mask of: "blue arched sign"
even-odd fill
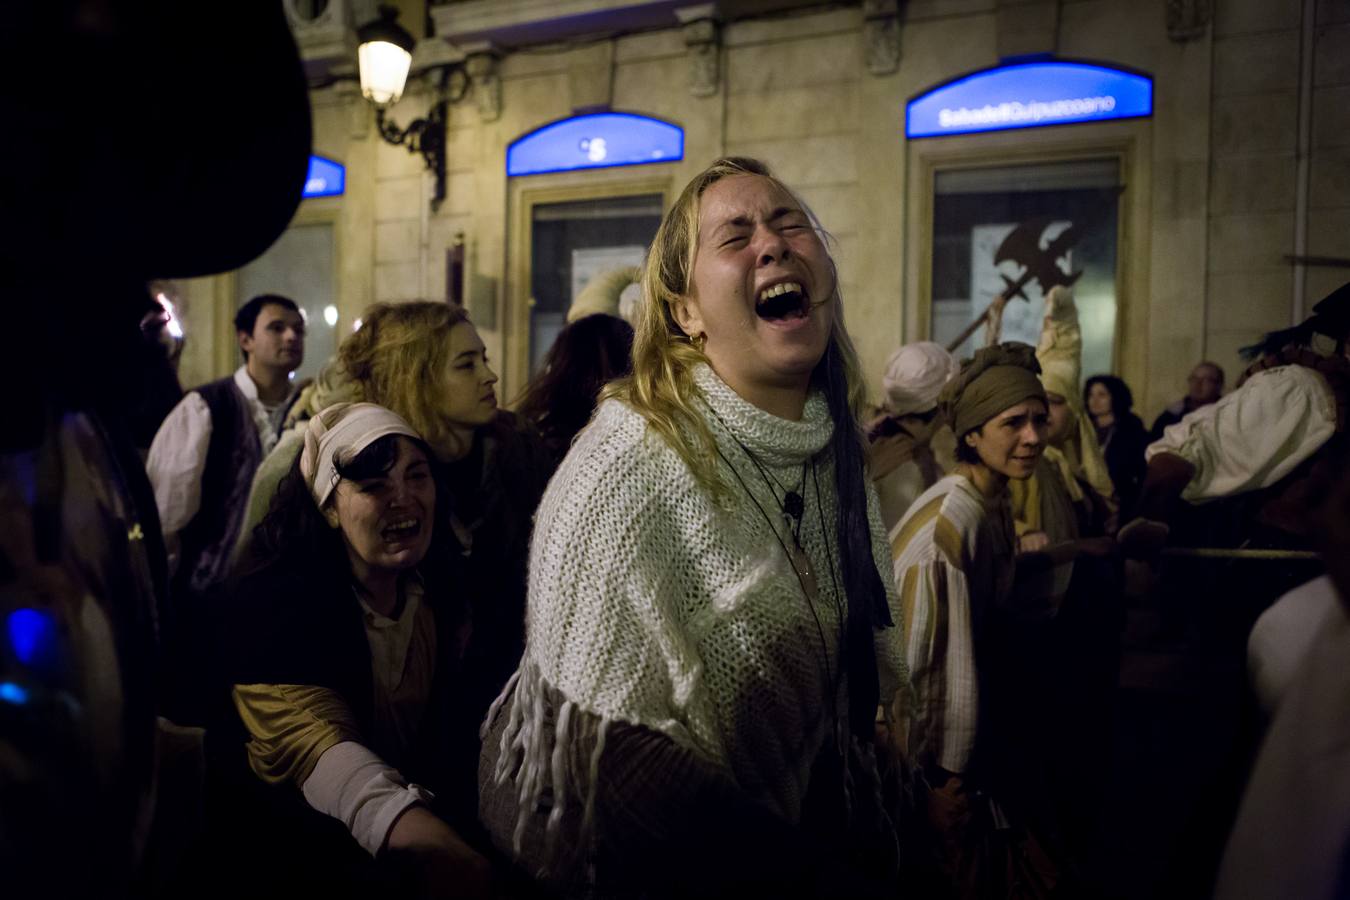
[[[684,131],[675,125],[649,117],[626,113],[595,113],[561,120],[542,127],[513,141],[507,148],[507,175],[511,176],[679,161],[683,156]]]
[[[1085,63],[1054,61],[1039,61],[1003,66],[966,75],[912,99],[906,106],[906,137],[918,138],[1151,116],[1153,80],[1146,75]]]
[[[303,194],[304,198],[341,195],[345,189],[345,166],[334,161],[311,154]]]

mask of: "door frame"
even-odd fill
[[[906,151],[905,264],[902,332],[906,343],[931,338],[933,217],[935,179],[937,171],[1110,158],[1116,159],[1124,188],[1117,210],[1116,321],[1112,344],[1113,370],[1131,383],[1147,382],[1150,243],[1149,228],[1151,132],[1148,118],[1096,124],[1056,126],[907,141]]]
[[[505,342],[501,396],[512,403],[529,382],[529,354],[532,271],[531,257],[533,209],[537,205],[593,200],[649,194],[660,196],[663,216],[670,206],[674,164],[655,164],[641,167],[642,171],[626,168],[535,176],[520,176],[510,179],[508,192],[509,230],[507,249],[507,299],[503,328]]]

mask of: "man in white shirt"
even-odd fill
[[[1162,438],[1147,447],[1148,471],[1143,487],[1139,519],[1120,531],[1121,542],[1143,548],[1165,536],[1165,525],[1179,499],[1195,504],[1256,491],[1266,491],[1258,516],[1262,524],[1305,539],[1315,511],[1324,498],[1326,488],[1350,455],[1347,415],[1350,404],[1350,289],[1347,283],[1314,306],[1314,315],[1297,327],[1267,335],[1262,343],[1247,349],[1257,357],[1234,392],[1185,416],[1181,421],[1166,428]]]
[[[204,385],[188,393],[163,422],[150,448],[147,464],[166,544],[176,606],[180,606],[192,595],[199,596],[227,577],[232,548],[236,542],[254,472],[278,439],[282,422],[295,396],[289,376],[303,361],[305,323],[294,301],[277,295],[259,295],[240,307],[234,321],[244,364],[232,376]]]

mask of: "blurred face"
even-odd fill
[[[1112,411],[1112,397],[1107,388],[1101,382],[1095,382],[1089,387],[1086,400],[1089,413],[1095,417],[1110,415]]]
[[[428,460],[420,448],[406,437],[398,437],[396,459],[390,470],[379,477],[360,481],[342,479],[335,488],[333,501],[324,513],[330,524],[340,528],[354,572],[360,580],[372,572],[397,572],[416,566],[425,556],[431,539],[436,496]]]
[[[240,332],[238,336],[241,349],[249,354],[248,365],[288,372],[294,371],[302,364],[306,329],[304,321],[300,314],[280,305],[268,304],[262,307],[256,320],[252,334]]]
[[[1026,479],[1032,475],[1044,449],[1049,425],[1047,407],[1038,399],[1031,399],[1011,407],[992,418],[979,428],[965,435],[964,439],[978,454],[983,465],[994,472],[1013,479]]]
[[[804,387],[828,345],[835,283],[833,268],[821,239],[793,196],[770,179],[752,174],[723,178],[707,189],[700,200],[698,235],[689,295],[674,307],[676,320],[687,335],[706,335],[705,352],[715,370],[729,385],[753,402],[756,390]]]
[[[1221,396],[1222,383],[1218,372],[1213,366],[1201,365],[1195,368],[1188,378],[1188,397],[1197,405],[1203,405],[1216,402]]]
[[[1063,396],[1058,394],[1047,392],[1048,408],[1048,427],[1044,440],[1051,445],[1057,446],[1069,437],[1074,425],[1072,410]]]
[[[493,420],[497,412],[497,400],[495,394],[496,373],[489,367],[484,345],[472,324],[462,321],[453,327],[448,335],[449,347],[446,366],[442,374],[441,383],[443,394],[442,408],[447,419],[452,423],[463,428],[472,428],[487,424]]]

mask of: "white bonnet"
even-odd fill
[[[887,361],[883,382],[889,412],[895,416],[926,412],[936,406],[939,393],[948,380],[959,371],[959,364],[952,354],[940,345],[929,340],[904,345],[894,352]]]
[[[402,418],[387,408],[371,403],[336,403],[309,419],[300,458],[300,470],[318,506],[322,508],[340,480],[335,461],[348,462],[382,436],[402,435],[421,440],[420,435]]]

